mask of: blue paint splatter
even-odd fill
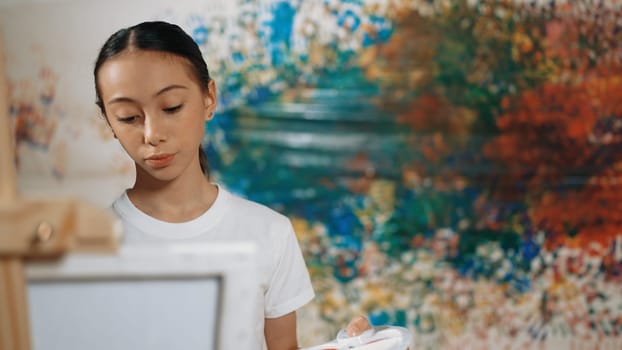
[[[347,25],[352,32],[356,31],[359,27],[361,23],[361,19],[360,16],[350,9],[345,10],[342,14],[338,16],[338,22],[337,20],[338,25],[343,27]]]
[[[369,17],[369,21],[376,30],[373,36],[368,33],[364,33],[363,37],[362,42],[363,47],[366,47],[381,43],[387,42],[391,38],[394,29],[392,23],[384,17],[373,15]]]
[[[282,1],[275,4],[272,10],[272,20],[269,24],[270,30],[270,40],[269,47],[273,64],[283,64],[284,56],[283,50],[289,50],[293,26],[294,18],[297,10],[288,2]]]
[[[204,19],[199,16],[194,15],[190,17],[189,22],[191,27],[190,32],[192,38],[199,46],[204,45],[207,41],[208,36],[209,32],[208,28],[206,27]]]

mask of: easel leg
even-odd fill
[[[23,262],[17,258],[0,258],[0,350],[26,350],[31,349],[29,334],[28,312],[26,298],[26,288],[23,267]]]
[[[0,350],[30,350],[31,346],[26,293],[26,288],[23,262],[20,256],[10,256],[8,257],[0,257]],[[12,128],[10,126],[8,114],[9,109],[5,70],[5,59],[3,47],[3,35],[0,31],[0,180],[0,202],[10,203],[17,198],[16,171],[14,161],[14,149]],[[13,232],[2,232],[2,234],[10,234]]]

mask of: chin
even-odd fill
[[[137,174],[137,177],[149,181],[168,182],[173,180],[177,178],[180,174],[176,171],[170,167],[158,169],[146,168],[148,169],[142,168],[141,171],[142,174]]]

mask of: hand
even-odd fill
[[[365,331],[371,329],[372,327],[366,317],[360,315],[353,318],[350,322],[346,328],[346,333],[348,337],[351,337],[359,335]]]
[[[353,318],[350,322],[346,328],[346,333],[348,337],[353,337],[359,335],[368,330],[373,328],[369,322],[366,317],[360,315]],[[409,348],[405,349],[409,350]]]

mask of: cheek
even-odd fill
[[[143,141],[142,140],[142,136],[137,130],[133,130],[123,125],[116,124],[112,123],[114,124],[110,124],[110,128],[112,131],[115,137],[128,152],[131,151],[131,147]]]
[[[187,122],[185,124],[184,128],[188,136],[192,135],[197,138],[202,139],[204,135],[205,131],[205,121],[202,114],[203,110],[201,109],[197,109],[192,112],[191,118],[187,118]]]
[[[205,134],[205,127],[203,123],[198,123],[193,126],[192,132],[193,136],[193,141],[200,144],[202,141]]]

